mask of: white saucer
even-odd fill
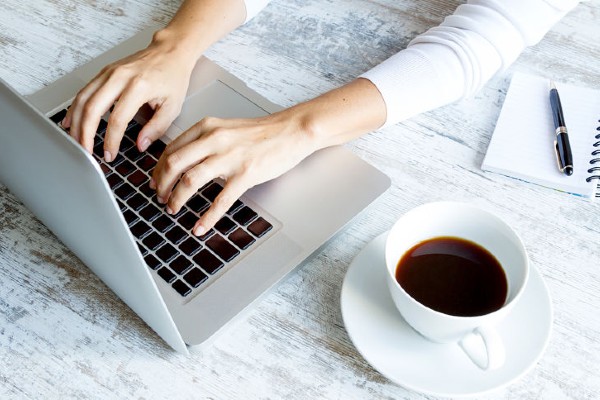
[[[384,253],[386,232],[368,244],[352,262],[345,277],[341,293],[341,311],[348,334],[359,352],[373,367],[390,380],[408,389],[432,395],[450,397],[480,395],[509,384],[525,374],[536,364],[548,344],[552,325],[552,308],[549,294],[540,274],[532,265],[529,280],[520,300],[511,313],[497,327],[506,347],[506,360],[503,366],[495,370],[484,372],[474,365],[457,344],[438,344],[428,341],[413,330],[401,317],[391,298],[386,283]]]

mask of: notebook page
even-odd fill
[[[572,176],[567,176],[558,170],[554,148],[555,132],[549,99],[550,84],[548,79],[541,77],[519,73],[514,73],[508,92],[482,166],[483,170],[495,172],[555,189],[587,197],[592,197],[596,182],[586,182],[589,173],[592,145],[595,141],[594,136],[599,133],[596,129],[599,125],[600,113],[600,91],[554,82],[560,95],[573,155],[574,172]]]

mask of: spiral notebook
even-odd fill
[[[554,148],[555,132],[549,99],[550,80],[542,77],[519,73],[515,73],[512,78],[508,92],[482,165],[482,169],[587,198],[600,198],[600,90],[554,82],[560,95],[573,155],[574,172],[572,176],[567,176],[558,170]]]

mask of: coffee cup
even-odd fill
[[[454,202],[435,202],[422,205],[407,212],[393,225],[386,239],[385,256],[387,271],[387,281],[391,296],[398,310],[409,325],[428,340],[440,343],[458,343],[469,358],[481,369],[490,370],[502,366],[505,358],[505,349],[502,340],[495,327],[513,308],[518,301],[526,285],[529,274],[529,264],[527,254],[522,241],[510,226],[493,214],[472,205]]]

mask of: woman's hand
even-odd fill
[[[78,93],[62,123],[63,127],[68,128],[71,135],[91,153],[93,148],[96,130],[102,116],[115,104],[114,108],[110,114],[104,143],[105,161],[110,162],[116,157],[122,137],[129,121],[133,118],[142,105],[147,104],[154,110],[154,114],[138,135],[137,144],[140,151],[145,151],[152,142],[162,136],[181,110],[189,82],[191,73],[196,61],[196,52],[188,51],[164,31],[159,31],[154,36],[152,43],[145,49],[107,66]]]
[[[229,119],[205,118],[168,145],[153,172],[151,187],[156,189],[159,202],[167,204],[167,213],[176,214],[187,201],[201,187],[214,178],[221,178],[226,181],[224,187],[211,206],[196,223],[193,229],[194,235],[201,235],[212,227],[241,195],[249,188],[279,176],[293,167],[310,154],[319,149],[348,141],[383,124],[386,116],[385,104],[378,90],[371,82],[364,79],[359,79],[307,102],[268,116],[254,119]]]
[[[315,150],[310,128],[290,109],[270,116],[252,119],[234,119],[204,118],[168,145],[154,170],[151,186],[156,189],[159,202],[167,203],[167,213],[176,214],[191,196],[201,187],[214,178],[221,178],[225,180],[224,188],[215,200],[213,204],[202,216],[193,229],[194,235],[201,235],[213,226],[244,192],[255,185],[277,177],[293,167]]]

